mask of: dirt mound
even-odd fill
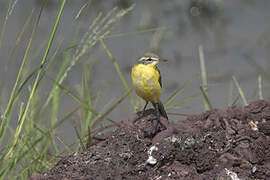
[[[211,110],[199,115],[189,116],[186,120],[168,123],[163,117],[160,124],[155,118],[155,114],[153,110],[148,110],[145,117],[133,123],[135,117],[129,119],[120,123],[121,125],[115,131],[105,135],[101,135],[98,142],[86,151],[75,153],[59,161],[54,168],[42,174],[33,174],[32,179],[135,179],[193,179],[212,179],[227,180],[231,179],[235,180],[242,179],[270,179],[270,102],[266,101],[256,101],[245,107],[232,107],[225,110]]]

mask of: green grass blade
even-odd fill
[[[200,85],[200,90],[203,96],[205,104],[206,104],[206,109],[209,110],[213,109],[212,106],[212,104],[211,104],[209,99],[203,87],[201,86]]]
[[[243,91],[235,77],[234,75],[232,78],[236,87],[238,90],[238,92],[242,100],[244,106],[247,106],[248,104]]]
[[[71,153],[73,152],[70,146],[64,143],[64,141],[57,136],[56,135],[57,140],[62,144],[63,144],[64,147],[66,152]],[[59,155],[64,152],[63,150],[60,154],[59,152],[58,155]]]
[[[228,105],[229,107],[232,106],[233,102],[233,90],[234,86],[232,80],[230,83],[228,97]]]
[[[20,31],[16,39],[15,43],[16,44],[12,47],[11,52],[8,58],[7,57],[7,62],[8,62],[6,67],[5,68],[5,72],[7,72],[8,67],[15,52],[18,46],[21,41],[22,38],[26,31],[26,29],[29,25],[32,19],[33,13],[35,11],[32,11],[28,18],[27,17],[26,21]]]
[[[179,88],[164,102],[164,105],[167,105],[177,97],[184,89],[185,88],[192,82],[188,80],[189,81],[187,81]]]
[[[166,109],[174,109],[178,108],[183,104],[192,100],[195,98],[199,97],[200,93],[196,93],[196,94],[189,96],[180,100],[173,104],[169,105],[168,105]]]
[[[10,99],[10,103],[11,105],[15,103],[21,92],[23,88],[24,86],[25,88],[26,83],[36,74],[39,68],[38,68],[35,70],[27,76],[25,80],[21,83],[18,89],[13,96],[14,97]],[[4,124],[3,124],[3,128],[7,126],[8,124],[8,120],[10,119],[4,119],[7,121],[3,123],[6,123]],[[1,136],[4,136],[6,130],[3,130],[3,132],[0,132]]]
[[[40,140],[41,140],[45,137],[49,137],[50,132],[60,126],[62,123],[68,119],[76,112],[82,107],[78,106],[77,107],[66,115],[61,119],[51,126],[50,129],[47,130],[47,132],[43,132],[36,124],[36,129],[41,132],[42,136]]]
[[[262,85],[262,77],[260,73],[258,76],[258,95],[260,100],[263,100]]]
[[[29,110],[30,105],[33,99],[33,97],[36,91],[40,78],[42,70],[43,69],[40,69],[37,74],[36,78],[27,103],[25,109],[25,110],[20,120],[20,124],[17,126],[14,137],[14,141],[12,146],[10,150],[6,155],[5,157],[9,157],[13,152],[16,146],[19,139],[19,136],[22,130],[24,123],[26,119],[27,114]],[[62,2],[57,15],[54,26],[50,35],[46,50],[45,51],[40,67],[43,67],[45,64],[47,60],[47,57],[53,41],[55,33],[59,24],[62,13],[66,2],[66,0],[62,0]]]
[[[100,116],[99,116],[97,120],[95,120],[91,128],[92,129],[96,127],[103,121],[106,116],[108,116],[108,114],[112,112],[125,98],[132,92],[132,89],[128,89],[130,90],[126,91],[126,93],[116,101],[116,103],[112,105],[109,109]]]
[[[199,58],[200,62],[201,76],[203,92],[203,95],[206,95],[207,98],[207,74],[206,70],[205,61],[203,47],[202,45],[199,45]],[[209,107],[208,102],[204,101],[204,106],[205,110],[209,110]],[[204,100],[206,100],[205,97]]]
[[[10,114],[13,104],[15,96],[14,97],[17,87],[17,86],[21,77],[23,69],[29,54],[30,48],[32,44],[32,41],[36,32],[39,22],[41,14],[45,5],[46,4],[43,4],[40,11],[36,22],[30,37],[23,59],[19,69],[15,83],[13,86],[9,99],[8,104],[3,115],[3,116],[0,128],[0,144],[2,144],[2,141],[6,131],[6,128],[10,118]]]
[[[93,109],[92,106],[91,95],[91,91],[89,87],[89,85],[90,79],[89,81],[90,73],[90,68],[91,64],[89,63],[85,65],[85,67],[82,80],[82,96],[85,101],[85,104],[87,104],[87,106]],[[88,126],[92,117],[92,112],[91,112],[84,108],[82,120],[81,127],[82,134],[85,134],[88,130]]]
[[[40,117],[43,112],[47,106],[48,106],[52,98],[53,104],[52,109],[51,122],[49,123],[53,124],[58,113],[56,112],[58,107],[57,108],[57,104],[55,104],[60,95],[59,87],[54,83],[53,86],[48,94],[48,96],[46,100],[39,109],[37,113],[36,114],[37,117],[36,118]],[[59,82],[66,68],[67,68],[68,62],[72,52],[72,50],[71,48],[66,51],[64,51],[63,56],[63,60],[58,71],[55,82]],[[48,69],[50,69],[53,65],[53,63],[49,63],[48,65]],[[72,44],[74,44],[76,35],[77,35],[77,32],[76,32],[74,37],[73,38]],[[55,51],[55,57],[57,53],[56,53],[58,50]]]
[[[15,1],[9,0],[9,3],[7,11],[5,18],[4,23],[2,27],[2,30],[0,36],[0,50],[2,47],[2,43],[5,36],[6,28],[7,23],[9,18],[13,11],[16,5],[18,0],[13,0]]]
[[[68,119],[76,112],[81,108],[81,106],[77,106],[76,108],[63,117],[63,118],[51,125],[50,129],[49,129],[45,132],[42,131],[38,126],[39,125],[36,125],[36,129],[40,131],[42,135],[41,138],[41,140],[46,137],[51,140],[49,141],[51,142],[47,141],[49,142],[47,143],[54,142],[54,140],[52,136],[52,132],[58,127],[62,124]],[[40,153],[42,154],[46,153],[47,149],[45,148],[43,148],[43,152]],[[55,154],[58,154],[58,148],[55,149]],[[54,135],[55,137],[55,134]]]
[[[59,88],[55,88],[58,87],[54,84],[51,92],[53,97],[52,100],[51,111],[50,122],[50,126],[52,126],[57,121],[60,103],[60,100],[61,96]],[[47,144],[47,147],[50,143],[52,146],[55,154],[56,153],[59,151],[54,138],[53,137],[55,133],[54,129],[52,128],[51,127],[50,138],[51,136],[51,141],[47,141],[49,144]],[[59,79],[63,72],[65,67],[66,67],[68,61],[69,60],[64,58],[57,74],[56,81],[59,80]],[[61,45],[63,41],[62,41],[56,50],[51,58],[50,64],[47,65],[48,69],[53,66],[53,63],[59,50],[60,46]],[[36,118],[40,119],[39,118],[45,109],[48,105],[48,101],[44,101],[46,102],[40,107],[36,116]]]
[[[79,140],[80,146],[84,152],[86,149],[86,148],[83,143],[82,138],[80,136],[78,131],[76,127],[74,125],[74,127],[76,134],[76,135]]]
[[[68,119],[76,112],[80,109],[80,106],[77,106],[75,109],[70,112],[65,116],[61,119],[58,121],[54,123],[56,124],[53,124],[51,128],[54,129],[55,129],[61,125],[62,123]]]
[[[71,97],[83,107],[87,109],[87,110],[91,112],[95,115],[97,116],[99,113],[93,109],[92,109],[85,104],[80,98],[73,93],[67,89],[51,78],[47,76],[47,78],[51,80],[56,84],[57,84],[57,86],[61,89],[67,94]]]
[[[116,60],[109,50],[108,49],[103,40],[101,38],[100,42],[108,56],[109,56],[109,58],[113,64],[113,65],[115,68],[127,92],[130,88],[120,68]],[[134,98],[132,94],[129,95],[131,103],[133,106],[135,110],[135,102]]]
[[[104,37],[103,39],[108,39],[117,37],[121,37],[131,35],[135,35],[142,34],[146,33],[159,31],[164,30],[166,30],[166,28],[162,27],[158,27],[156,28],[152,28],[144,29],[136,31],[129,32],[117,33],[109,35]]]
[[[18,89],[15,94],[13,99],[11,100],[15,101],[16,99],[20,94],[22,90],[26,85],[29,80],[35,75],[36,75],[40,68],[39,66],[38,68],[37,68],[33,71],[21,82],[19,87],[18,88]]]
[[[86,3],[79,9],[79,10],[74,19],[77,20],[80,16],[82,12],[90,3],[90,1]]]

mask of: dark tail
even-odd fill
[[[158,103],[158,107],[160,114],[160,115],[164,117],[168,120],[168,117],[163,105],[162,102],[160,102]]]

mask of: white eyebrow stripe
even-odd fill
[[[140,61],[147,60],[149,58],[147,57],[143,57],[138,60]]]
[[[153,60],[156,61],[160,60],[158,59],[160,58],[153,57],[143,57],[138,60],[140,61],[146,60],[150,58]]]
[[[160,58],[152,57],[150,58],[153,60],[158,61],[159,59]]]

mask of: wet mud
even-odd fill
[[[56,180],[63,179],[91,179],[95,180],[104,179],[130,179],[134,180],[149,179],[170,179],[197,180],[205,179],[209,180],[213,179],[217,180],[260,179],[270,179],[270,102],[261,100],[250,103],[247,107],[231,107],[225,110],[214,109],[198,115],[192,115],[183,120],[175,121],[168,121],[162,117],[160,121],[157,120],[153,109],[147,110],[144,117],[136,121],[136,114],[127,120],[117,123],[118,127],[114,131],[103,134],[95,135],[92,139],[93,145],[85,151],[78,152],[61,159],[50,171],[33,174],[31,178],[35,180],[48,179]]]

